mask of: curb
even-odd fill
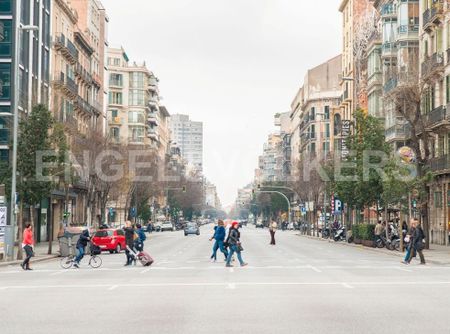
[[[46,256],[38,257],[34,259],[32,258],[30,262],[31,263],[35,263],[47,261],[60,257],[56,254],[54,255],[50,255]],[[14,260],[16,261],[0,262],[0,267],[14,266],[19,265],[22,263],[22,260]]]
[[[327,239],[305,235],[300,234],[296,234],[297,236],[309,239],[318,241],[327,242],[331,244],[336,244],[338,245],[350,247],[362,250],[373,252],[380,254],[381,253],[387,255],[398,257],[397,255],[400,254],[404,254],[403,252],[399,252],[386,250],[378,248],[374,248],[366,247],[362,245],[358,245],[346,242],[337,242]],[[450,257],[448,261],[449,262],[446,262],[438,260],[428,259],[426,257],[426,262],[431,264],[442,265],[450,265]]]

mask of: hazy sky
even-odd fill
[[[257,158],[269,133],[275,130],[273,117],[275,113],[288,111],[291,102],[302,83],[306,70],[341,53],[341,19],[338,9],[340,0],[128,0],[102,0],[110,17],[109,40],[111,46],[123,46],[131,60],[146,61],[148,66],[160,78],[160,89],[163,100],[170,113],[189,114],[193,120],[204,122],[204,168],[206,177],[217,185],[223,205],[229,205],[235,200],[238,188],[252,181],[257,163]]]

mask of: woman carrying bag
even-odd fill
[[[235,221],[236,222],[233,222],[226,242],[229,246],[230,247],[230,251],[227,258],[226,267],[232,267],[231,262],[232,257],[235,252],[236,254],[241,266],[243,267],[249,265],[243,261],[241,253],[243,250],[243,248],[240,241],[240,232],[238,231],[239,223]]]

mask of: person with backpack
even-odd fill
[[[241,266],[243,267],[248,265],[249,264],[245,263],[242,257],[241,253],[243,249],[240,240],[239,223],[235,221],[235,222],[232,223],[226,243],[228,244],[230,248],[230,252],[228,254],[226,263],[226,267],[232,267],[231,262],[233,254],[236,253]]]
[[[142,252],[144,249],[144,241],[146,240],[146,236],[144,231],[142,228],[141,224],[137,224],[136,227],[136,233],[138,237],[135,240],[134,245],[136,250],[140,252]]]
[[[223,220],[219,220],[218,222],[218,226],[214,226],[214,233],[213,237],[210,238],[210,241],[215,240],[215,242],[213,248],[213,252],[211,256],[211,261],[212,261],[216,262],[217,258],[217,252],[220,248],[220,250],[224,255],[226,260],[228,256],[228,252],[225,247],[225,243],[226,231],[225,229]]]
[[[80,268],[79,267],[80,262],[84,256],[85,252],[85,249],[90,240],[90,237],[88,229],[87,229],[82,232],[77,242],[76,247],[78,251],[78,254],[74,261],[74,265],[72,265],[76,268]]]
[[[425,248],[424,244],[425,234],[423,231],[417,218],[413,218],[411,222],[411,225],[414,229],[413,233],[411,234],[411,238],[410,243],[411,251],[408,260],[405,262],[409,265],[414,255],[414,252],[418,253],[420,258],[421,263],[420,261],[421,266],[426,264],[424,255],[423,254],[423,249]]]

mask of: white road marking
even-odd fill
[[[111,289],[131,287],[132,288],[170,287],[215,287],[217,286],[228,287],[230,283],[216,282],[218,283],[208,283],[203,282],[199,283],[160,283],[138,284],[119,284],[111,286],[110,284],[90,284],[84,285],[80,284],[76,285],[20,285],[4,286],[0,288],[1,291],[9,289],[31,290],[34,289],[74,289],[91,288],[95,289],[100,288],[106,288]],[[244,286],[344,286],[344,284],[351,286],[398,286],[408,288],[411,286],[450,286],[450,281],[430,281],[426,282],[420,281],[413,281],[407,282],[403,281],[393,282],[366,282],[363,281],[359,282],[353,282],[349,283],[345,282],[249,282],[233,283],[235,287]]]
[[[143,270],[139,273],[142,274],[149,272],[151,270],[148,268]]]
[[[119,286],[118,285],[114,285],[112,286],[111,286],[107,289],[110,291],[117,289]]]
[[[50,274],[50,276],[55,276],[60,275],[67,272],[68,271],[64,271],[60,270],[61,271],[57,271],[55,272]]]
[[[342,286],[348,289],[353,289],[354,287],[347,283],[342,283]]]
[[[234,283],[229,283],[228,286],[228,288],[232,290],[236,289],[236,284]]]
[[[186,263],[192,264],[195,263],[199,263],[202,261],[195,260],[193,261],[187,261]]]
[[[310,264],[309,268],[314,271],[318,273],[322,273],[322,271],[316,267],[315,267],[311,265]]]
[[[412,270],[403,268],[394,268],[400,271],[407,272],[412,272]]]

